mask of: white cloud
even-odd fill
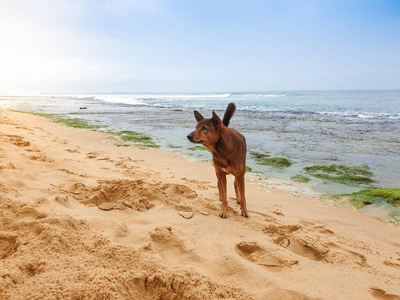
[[[53,2],[57,5],[46,5],[47,1],[20,1],[0,1],[0,38],[2,42],[0,49],[0,91],[6,92],[11,91],[35,90],[43,88],[50,84],[54,84],[63,72],[72,66],[71,61],[76,60],[79,53],[69,52],[67,46],[79,41],[79,37],[75,37],[64,27],[66,18],[71,18],[75,13],[75,9],[68,5],[66,1]]]
[[[120,14],[135,10],[141,12],[154,12],[157,6],[155,1],[113,1],[109,0],[97,1],[73,1],[69,0],[43,1],[23,1],[19,0],[9,1],[0,0],[0,39],[2,43],[0,50],[0,92],[20,92],[28,90],[63,91],[74,88],[73,84],[81,86],[87,82],[94,89],[96,80],[103,85],[108,81],[113,82],[117,81],[119,75],[122,81],[138,79],[138,74],[133,75],[125,69],[118,56],[120,48],[126,47],[123,41],[118,41],[99,32],[94,27],[93,31],[81,26],[91,15],[105,11],[109,14]]]

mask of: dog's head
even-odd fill
[[[215,144],[219,139],[219,131],[222,125],[221,119],[213,111],[213,115],[211,119],[205,119],[198,111],[194,111],[194,116],[198,123],[197,124],[195,131],[191,132],[187,137],[190,142],[203,144],[206,146],[210,146]]]

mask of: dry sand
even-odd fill
[[[400,228],[347,208],[329,207],[310,197],[295,197],[281,190],[269,188],[248,176],[246,182],[248,205],[251,218],[244,220],[234,199],[232,180],[228,182],[230,212],[226,221],[218,217],[220,205],[217,194],[216,179],[212,165],[204,162],[189,162],[171,153],[159,150],[141,150],[114,146],[105,142],[111,138],[107,134],[64,127],[38,116],[0,110],[0,299],[312,299],[400,299]]]

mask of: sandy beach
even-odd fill
[[[400,227],[385,223],[381,219],[363,214],[351,208],[329,206],[311,197],[297,197],[279,189],[266,189],[255,175],[246,175],[246,190],[250,219],[240,217],[240,209],[234,198],[232,177],[228,182],[229,208],[228,219],[223,220],[218,217],[220,206],[213,165],[208,162],[189,162],[173,153],[161,150],[143,150],[126,147],[117,147],[109,142],[111,137],[105,133],[66,127],[39,116],[0,110],[0,299],[354,299],[400,299]]]

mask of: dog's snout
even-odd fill
[[[187,137],[189,141],[193,141],[193,133],[191,133],[187,135]]]

